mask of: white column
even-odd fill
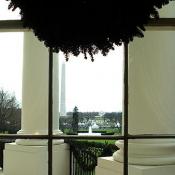
[[[48,134],[48,60],[49,62],[48,54],[48,50],[43,43],[39,42],[37,38],[30,32],[26,32],[24,35],[24,49],[23,72],[23,76],[22,117],[22,127],[18,134]],[[3,174],[8,175],[47,175],[48,171],[48,151],[47,140],[31,140],[19,139],[14,143],[8,143],[5,145],[4,156],[4,161]],[[53,175],[69,175],[70,160],[70,156],[69,145],[65,144],[63,140],[55,140],[53,146]],[[53,83],[53,129],[54,134],[61,134],[58,124],[58,119],[59,115],[58,108],[59,107],[58,102],[59,98],[58,97],[59,90],[58,77],[58,58],[56,54],[54,54]]]
[[[145,33],[145,37],[142,39],[135,38],[129,47],[129,133],[134,135],[135,134],[175,134],[175,129],[174,125],[175,119],[175,98],[174,94],[175,84],[174,78],[175,72],[175,61],[174,57],[175,43],[175,31],[163,31],[150,31]],[[132,164],[156,165],[165,164],[175,164],[174,154],[175,142],[173,139],[163,140],[160,139],[156,140],[134,140],[129,142],[129,162]],[[160,10],[160,17],[175,17],[175,2],[170,2],[169,4]],[[114,155],[114,159],[122,161],[121,152],[123,151],[119,151]],[[122,150],[122,141],[116,143]],[[145,158],[142,163],[141,158]]]
[[[56,134],[62,134],[62,133],[59,129],[59,116],[60,118],[59,109],[59,61],[58,54],[54,53],[53,56],[53,129],[54,129],[53,133]]]
[[[174,94],[175,84],[174,78],[175,72],[174,46],[175,40],[175,32],[167,31],[151,31],[145,33],[145,39],[137,39],[132,43],[130,44],[129,51],[129,133],[134,135],[135,134],[175,134],[175,129],[174,125],[175,121],[175,98]],[[175,141],[172,139],[164,140],[158,139],[160,140],[136,140],[130,141],[129,146],[129,162],[132,164],[155,165],[166,164],[175,164]],[[124,151],[119,151],[114,158],[118,160],[122,161],[121,153]],[[122,141],[116,143],[122,150]]]
[[[37,39],[32,32],[25,32],[24,37],[24,48],[23,71],[22,95],[22,120],[21,129],[17,134],[48,134],[48,67],[49,59],[48,48],[45,47],[44,44]],[[54,70],[53,77],[53,130],[54,134],[61,134],[58,124],[59,124],[58,116],[59,118],[59,106],[58,102],[59,98],[58,93],[59,93],[58,66],[58,55],[54,53],[53,67],[54,65],[53,72]],[[38,141],[34,140],[30,141],[31,140],[17,140],[16,143],[21,144],[38,144]],[[45,144],[45,141],[40,141],[40,144]]]

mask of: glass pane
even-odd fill
[[[174,51],[175,31],[146,31],[144,39],[135,39],[133,43],[130,44],[129,51],[129,60],[130,64],[129,71],[129,128],[130,134],[171,134],[175,133],[174,123],[175,121],[174,115],[175,113],[174,103],[175,105],[174,91],[175,87],[174,74],[175,66]]]
[[[121,131],[122,105],[123,89],[123,47],[116,47],[114,52],[113,50],[105,57],[100,54],[94,56],[95,61],[91,62],[90,58],[86,61],[82,55],[76,58],[76,57],[71,56],[68,62],[65,62],[64,54],[60,54],[60,109],[60,129],[66,133],[70,133],[74,134],[78,132],[79,135],[84,135],[89,134],[93,135],[112,134],[119,134]]]
[[[21,103],[22,81],[22,67],[23,45],[23,34],[22,32],[14,33],[16,32],[9,33],[3,32],[5,33],[0,33],[0,110],[1,108],[0,117],[0,133],[15,133],[20,129],[21,113]]]
[[[175,18],[175,1],[170,1],[168,5],[163,6],[163,8],[159,10],[160,16],[162,18]]]
[[[16,11],[8,10],[8,8],[9,2],[4,0],[1,0],[0,3],[0,20],[10,20],[21,19],[20,15],[19,14],[19,9],[14,10]]]

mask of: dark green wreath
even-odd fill
[[[18,6],[21,10],[20,14],[21,14],[24,27],[32,29],[39,40],[43,41],[47,47],[52,47],[55,52],[63,51],[67,59],[70,53],[77,56],[82,52],[87,59],[87,54],[89,54],[93,61],[93,55],[100,51],[105,56],[109,51],[114,49],[114,44],[119,45],[123,42],[129,43],[135,36],[139,37],[143,37],[144,25],[147,24],[150,18],[158,18],[159,16],[157,10],[158,8],[162,8],[162,6],[169,3],[169,0],[103,0],[47,0],[6,0],[10,1],[9,8],[15,10]]]

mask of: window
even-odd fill
[[[23,33],[21,32],[0,32],[0,49],[1,47],[0,60],[1,64],[0,65],[0,97],[1,95],[0,102],[1,113],[0,126],[0,132],[3,133],[15,133],[20,129],[21,117],[21,105],[22,93],[21,95],[22,89],[22,66],[23,44]]]
[[[47,139],[48,141],[48,175],[52,175],[52,152],[53,154],[52,146],[52,142],[53,140],[64,139],[78,139],[80,138],[85,139],[85,137],[81,136],[75,136],[57,135],[53,135],[53,130],[52,132],[53,127],[52,122],[53,122],[52,117],[52,78],[53,54],[51,48],[49,51],[50,64],[49,79],[49,98],[50,96],[48,103],[49,107],[48,124],[49,133],[48,134],[38,135],[27,135],[14,135],[8,134],[0,135],[0,138],[3,139],[11,138],[16,139],[26,139],[24,140],[31,139]],[[125,84],[124,91],[125,96],[124,97],[124,116],[125,114],[124,121],[124,136],[101,136],[96,138],[103,139],[120,139],[124,140],[124,175],[128,175],[128,140],[131,139],[148,139],[165,138],[163,139],[170,138],[174,138],[174,135],[129,135],[128,132],[128,45],[124,44],[125,69],[124,74],[124,80]],[[159,26],[160,27],[170,27],[175,26],[174,23],[175,25],[174,19],[166,19],[162,20],[158,20],[160,21],[157,23],[151,23],[149,24],[155,27]],[[94,139],[94,137],[90,137],[87,139]],[[21,26],[21,30],[23,30],[22,28]]]
[[[60,66],[60,119],[60,124],[61,130],[67,132],[71,132],[71,121],[74,107],[76,107],[78,111],[79,116],[78,127],[78,132],[88,132],[88,127],[92,125],[93,132],[102,132],[102,134],[106,132],[110,133],[121,134],[122,118],[122,110],[123,88],[123,46],[119,47],[115,47],[115,51],[111,51],[106,57],[102,56],[100,53],[94,56],[95,61],[91,63],[91,60],[85,60],[82,54],[76,58],[72,56],[67,63],[63,54],[59,54]]]
[[[19,14],[19,9],[17,9],[13,12],[8,10],[8,6],[9,2],[7,1],[1,1],[0,4],[0,9],[1,13],[0,16],[0,20],[14,20],[21,19],[21,18]]]

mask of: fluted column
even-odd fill
[[[135,135],[136,134],[175,134],[175,129],[174,125],[175,121],[175,97],[174,93],[175,85],[175,81],[174,77],[175,73],[175,61],[174,57],[175,51],[175,32],[171,31],[150,31],[145,33],[145,39],[135,39],[134,42],[130,44],[129,49],[129,134]],[[172,139],[157,139],[153,140],[129,140],[129,164],[144,165],[164,165],[175,164],[175,141]],[[123,145],[122,141],[117,141],[116,144],[121,150],[114,154],[114,159],[120,162],[123,162]]]
[[[37,39],[32,32],[24,32],[24,47],[23,72],[22,95],[22,116],[21,129],[17,134],[48,134],[48,67],[49,59],[48,48],[45,47],[44,44]],[[53,134],[61,134],[61,131],[59,129],[59,106],[58,102],[59,98],[58,93],[59,93],[58,67],[58,55],[54,53],[53,62],[53,67],[54,65],[53,72],[54,70],[53,77]],[[29,140],[17,140],[16,142],[19,144],[38,144],[38,141],[34,141],[30,142]],[[39,144],[45,144],[45,141],[40,141]]]

